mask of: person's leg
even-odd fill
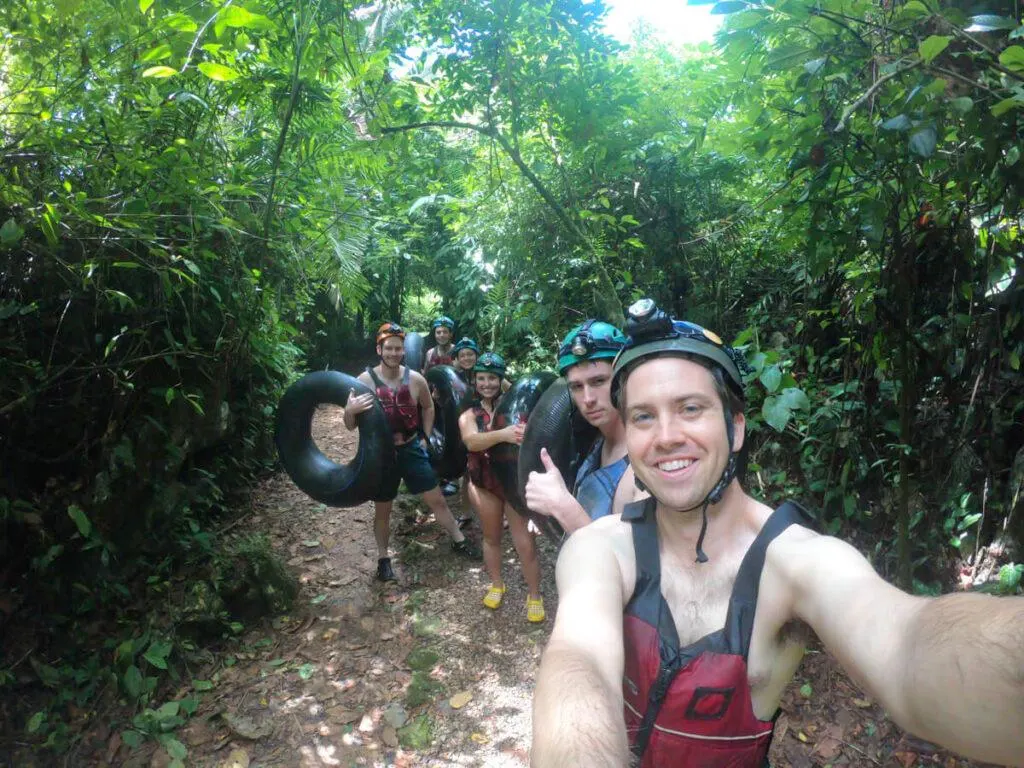
[[[422,493],[422,498],[438,522],[448,533],[454,542],[462,542],[465,537],[449,508],[439,486],[432,489]]]
[[[378,550],[378,558],[385,558],[390,557],[388,552],[390,533],[390,518],[393,505],[393,501],[374,501],[374,535]]]
[[[534,536],[528,530],[526,520],[509,505],[505,504],[504,511],[509,524],[509,529],[520,561],[530,598],[539,599],[541,575]]]
[[[483,554],[485,566],[492,583],[492,587],[503,588],[503,581],[501,571],[501,562],[502,558],[501,539],[503,530],[502,523],[502,501],[490,493],[469,482],[467,484],[469,497],[480,519],[483,533]]]

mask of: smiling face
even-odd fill
[[[635,474],[662,506],[674,510],[689,510],[701,505],[721,476],[730,455],[722,400],[711,371],[696,362],[676,357],[661,357],[642,363],[630,372],[623,386],[624,411],[627,451]],[[734,431],[733,451],[739,451],[743,444],[745,421],[742,412],[733,415]]]
[[[384,365],[391,368],[397,368],[401,363],[404,356],[404,340],[398,337],[391,336],[385,339],[382,344],[377,346],[377,351]]]
[[[589,423],[598,428],[620,418],[619,413],[611,403],[611,380],[613,367],[610,361],[606,360],[583,361],[571,367],[565,373],[569,391],[576,408]]]
[[[475,373],[475,384],[477,392],[482,399],[491,400],[500,394],[501,382],[501,378],[494,373],[482,372]]]
[[[456,360],[458,365],[462,370],[467,371],[471,370],[476,363],[478,357],[477,353],[470,349],[462,349],[458,352]]]
[[[450,343],[452,334],[451,329],[442,325],[434,329],[434,337],[437,344],[441,346],[446,346]]]

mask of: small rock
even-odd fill
[[[389,747],[394,748],[398,746],[398,740],[395,728],[387,725],[383,730],[381,737],[383,743]]]
[[[373,719],[369,713],[363,714],[363,716],[358,727],[359,732],[368,733],[374,731]]]
[[[268,723],[258,723],[251,718],[241,715],[225,712],[222,716],[223,719],[233,733],[239,737],[251,740],[256,740],[269,735],[273,731]]]
[[[393,703],[386,708],[383,713],[383,718],[388,725],[395,729],[400,728],[406,724],[408,720],[408,715],[403,707],[397,703]]]
[[[223,762],[218,763],[217,768],[249,768],[250,762],[250,757],[248,753],[245,749],[238,748],[232,750]]]

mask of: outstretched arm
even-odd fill
[[[557,570],[559,605],[554,628],[541,662],[534,698],[532,760],[534,768],[622,768],[629,764],[629,752],[623,716],[622,679],[624,665],[622,624],[623,588],[618,561],[607,539],[608,533],[602,526],[590,525],[568,539],[559,556]]]
[[[881,579],[857,550],[837,539],[791,528],[769,549],[770,570],[785,574],[794,614],[808,623],[847,671],[878,699],[902,728],[977,760],[1024,767],[1024,598],[999,598],[975,594],[958,594],[929,599],[910,596]]]

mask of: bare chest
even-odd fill
[[[662,594],[671,612],[678,636],[680,647],[685,647],[725,627],[729,604],[738,569],[738,564],[720,564],[712,570],[705,565],[695,567],[663,567],[661,588]]]

